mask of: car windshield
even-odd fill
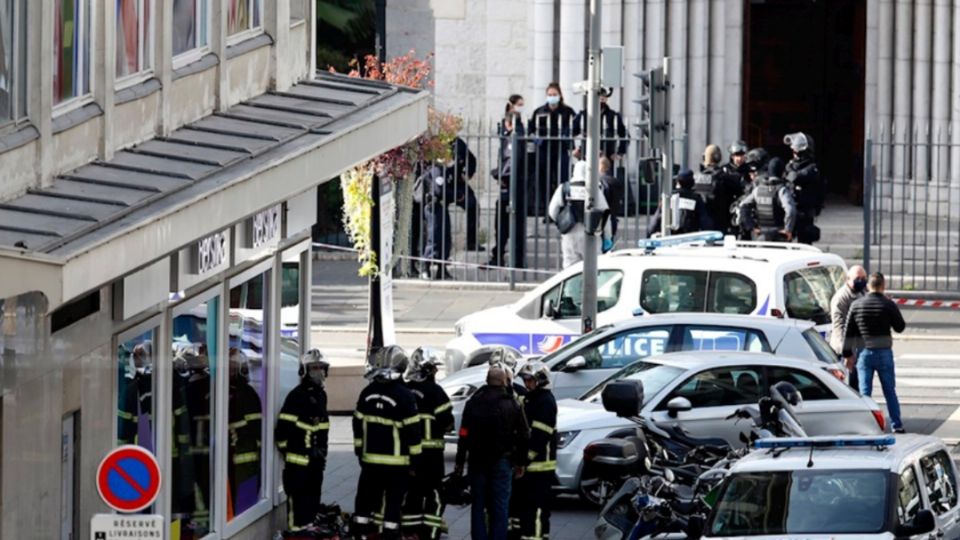
[[[668,384],[684,373],[683,369],[672,366],[642,361],[637,361],[623,368],[588,391],[579,399],[583,401],[599,401],[602,390],[609,382],[623,380],[640,380],[643,384],[644,392],[644,403],[659,392]]]
[[[792,318],[810,320],[818,324],[826,324],[830,322],[830,302],[834,294],[844,281],[844,269],[839,266],[819,266],[799,269],[784,275],[784,281],[787,315]]]
[[[550,362],[566,354],[566,352],[572,350],[577,347],[582,343],[584,343],[596,336],[603,333],[612,328],[613,325],[608,324],[597,328],[590,332],[580,336],[551,353],[537,359],[547,364],[550,365]]]
[[[887,501],[889,474],[882,470],[794,470],[735,474],[728,479],[707,526],[710,536],[834,534],[873,534],[883,531],[888,511]]]

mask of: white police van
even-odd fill
[[[737,241],[714,231],[641,241],[641,249],[621,250],[600,257],[598,263],[598,313],[596,327],[644,314],[685,312],[745,314],[812,320],[825,338],[830,330],[830,299],[845,278],[846,266],[842,258],[803,244]],[[545,281],[513,304],[483,310],[460,319],[455,326],[456,337],[447,344],[447,372],[461,370],[467,357],[479,348],[494,345],[508,345],[530,357],[552,353],[581,333],[582,264],[575,264]]]
[[[712,510],[701,530],[689,535],[694,538],[719,539],[750,537],[756,539],[908,539],[960,539],[960,506],[958,502],[957,469],[945,445],[936,437],[920,435],[888,435],[858,437],[815,437],[800,439],[762,439],[756,442],[758,449],[734,464],[720,488]]]

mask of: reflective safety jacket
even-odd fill
[[[524,403],[524,410],[526,418],[530,426],[530,442],[527,456],[529,463],[526,470],[531,473],[546,472],[552,472],[556,470],[557,439],[556,425],[557,421],[557,406],[555,397],[548,389],[538,388],[527,394]]]
[[[312,460],[325,460],[328,450],[329,418],[327,410],[327,396],[324,388],[306,378],[288,394],[280,411],[275,431],[275,444],[284,457],[287,466],[309,466]]]
[[[416,459],[422,452],[421,418],[418,411],[415,397],[411,390],[399,381],[386,381],[374,380],[360,394],[353,418],[353,428],[355,452],[364,464],[396,466],[411,466],[411,459]]]
[[[228,411],[229,452],[228,471],[232,488],[236,489],[243,483],[254,479],[259,480],[261,468],[262,426],[262,405],[259,394],[245,379],[235,377],[230,380]]]
[[[421,422],[422,436],[422,447],[424,451],[437,450],[442,451],[445,445],[444,434],[454,427],[454,419],[452,411],[452,403],[444,390],[435,381],[409,382],[409,387],[415,396]]]

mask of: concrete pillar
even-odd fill
[[[585,55],[586,40],[585,27],[585,0],[560,0],[560,84],[565,98],[565,102],[579,111],[582,107],[583,100],[574,96],[572,84],[585,79],[586,60]]]
[[[35,166],[37,187],[49,184],[52,165],[52,120],[53,94],[54,22],[54,6],[52,2],[27,2],[28,10],[28,19],[37,30],[26,35],[31,50],[40,52],[40,57],[52,60],[47,62],[39,61],[32,64],[37,68],[27,70],[29,81],[28,88],[33,89],[28,98],[29,114],[33,120],[40,134]]]
[[[950,118],[950,98],[951,40],[952,36],[951,19],[951,9],[952,0],[935,0],[933,18],[934,22],[933,79],[932,89],[933,93],[931,132],[934,144],[942,144],[946,139]],[[931,158],[932,171],[932,180],[939,183],[947,181],[949,173],[949,154],[944,147],[933,146]]]
[[[911,83],[913,75],[912,70],[913,11],[911,2],[901,0],[896,3],[894,37],[895,41],[894,62],[894,121],[895,139],[899,142],[906,142],[911,140],[912,123],[911,102],[912,92]],[[894,177],[901,177],[909,173],[908,162],[912,154],[903,146],[899,146],[893,149],[893,155]]]
[[[710,79],[709,68],[710,23],[709,12],[709,0],[689,0],[689,22],[686,29],[689,34],[688,70],[689,82],[688,96],[689,104],[687,115],[689,139],[689,166],[695,169],[705,147],[710,142],[708,121],[709,83]]]
[[[894,41],[893,37],[894,27],[894,0],[879,0],[877,30],[873,39],[868,38],[867,56],[868,76],[869,81],[871,69],[875,65],[876,103],[876,111],[873,131],[875,140],[889,140],[893,121],[893,91]],[[878,174],[891,175],[892,156],[888,148],[881,148],[879,156],[882,160],[882,166]],[[871,49],[876,51],[876,63],[870,62]],[[876,42],[876,47],[871,47],[872,42]]]
[[[98,151],[100,159],[106,161],[113,158],[114,137],[113,120],[116,71],[116,2],[93,2],[87,5],[92,9],[91,18],[94,23],[91,35],[90,68],[91,83],[95,101],[103,110],[101,134]]]
[[[546,86],[553,80],[554,51],[554,32],[560,30],[554,27],[554,5],[557,0],[534,0],[532,23],[534,27],[533,66],[532,86],[528,96],[525,96],[531,105],[541,103]],[[531,111],[535,107],[530,107]]]
[[[929,180],[930,166],[930,153],[927,145],[930,141],[931,103],[931,78],[933,21],[932,0],[914,0],[913,63],[914,74],[913,79],[914,83],[912,96],[913,106],[912,110],[914,129],[918,136],[917,142],[922,144],[916,145],[914,162],[915,168],[913,177],[914,181],[924,183]]]
[[[274,45],[271,49],[269,68],[270,72],[271,88],[278,91],[284,91],[292,85],[292,75],[280,59],[297,52],[290,50],[289,29],[289,0],[275,0],[263,3],[264,31],[274,39]]]
[[[726,44],[725,13],[725,0],[710,0],[708,9],[709,15],[709,48],[707,57],[709,82],[708,139],[721,145],[726,159],[726,148],[735,140],[730,138],[724,125],[725,91]],[[742,51],[731,51],[731,55],[742,55]]]
[[[161,83],[158,135],[165,136],[171,132],[173,127],[170,123],[171,93],[173,67],[172,62],[173,47],[172,43],[173,27],[173,2],[160,2],[155,4],[156,16],[154,65],[155,69],[155,76]]]
[[[952,86],[950,116],[951,129],[950,134],[951,149],[950,154],[950,173],[949,208],[952,216],[960,216],[960,32],[953,32],[952,37]],[[960,2],[954,2],[952,11],[954,24],[960,23]]]
[[[221,113],[229,108],[229,83],[226,52],[228,11],[228,7],[225,2],[213,2],[211,6],[210,45],[210,50],[220,59],[217,66],[216,103],[216,110]]]
[[[622,33],[624,50],[625,70],[624,68],[623,111],[624,119],[628,124],[628,131],[633,132],[633,126],[629,124],[638,118],[639,114],[634,100],[639,98],[640,81],[634,75],[643,71],[643,40],[645,24],[641,0],[624,0],[623,6]]]
[[[652,69],[662,66],[662,60],[667,51],[666,42],[668,32],[666,24],[666,0],[645,0],[646,5],[644,45],[645,59],[645,69]]]
[[[749,144],[748,134],[742,125],[741,105],[743,88],[743,68],[744,1],[736,0],[724,0],[725,21],[724,68],[724,104],[723,108],[724,118],[723,124],[727,140],[745,139]]]
[[[688,17],[688,0],[669,0],[667,20],[668,42],[668,55],[671,59],[670,70],[670,79],[673,87],[670,98],[670,114],[673,125],[673,136],[678,139],[683,135],[684,131],[689,129],[687,114],[687,99],[689,62],[687,45]],[[681,155],[682,147],[678,142],[675,147],[675,156],[681,156],[675,163],[679,163],[681,167],[689,165],[689,152],[687,156]]]

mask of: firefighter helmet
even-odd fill
[[[399,379],[406,370],[409,360],[404,350],[400,347],[396,345],[390,345],[377,350],[371,355],[368,369],[366,375],[368,379],[393,380]]]
[[[409,363],[406,370],[405,377],[406,381],[421,382],[435,376],[440,365],[442,365],[442,355],[438,350],[430,347],[418,347],[411,355]]]
[[[511,371],[515,368],[517,364],[522,358],[522,354],[517,350],[512,347],[506,346],[496,346],[490,353],[488,363],[491,365],[501,364]]]
[[[324,356],[319,349],[314,348],[306,352],[301,358],[298,373],[301,378],[308,375],[310,371],[310,366],[317,365],[320,367],[321,381],[326,379],[329,375],[329,370],[330,364],[326,361]]]
[[[550,382],[550,370],[544,363],[538,360],[528,361],[519,371],[517,375],[525,381],[529,380],[533,380],[536,382],[536,386],[540,388],[547,386]]]

